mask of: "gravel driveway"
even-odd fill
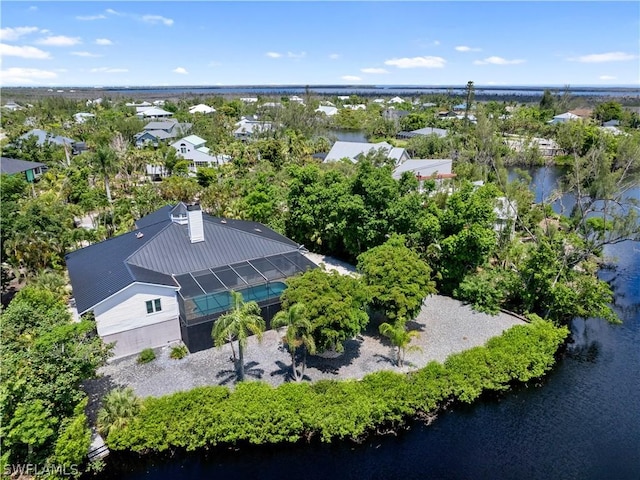
[[[419,331],[420,335],[411,343],[420,347],[420,351],[407,352],[404,367],[400,369],[393,364],[391,347],[387,340],[377,333],[377,327],[373,325],[365,333],[346,343],[344,353],[337,358],[309,357],[306,373],[307,380],[359,378],[378,370],[408,371],[422,367],[433,360],[442,362],[451,354],[484,344],[489,338],[500,335],[504,330],[524,322],[517,318],[503,313],[493,316],[473,311],[470,307],[448,297],[435,295],[427,298],[418,317],[407,325],[410,329]],[[229,345],[219,348],[214,348],[189,355],[181,360],[170,359],[168,346],[156,351],[157,358],[148,364],[138,365],[136,356],[115,361],[98,370],[102,378],[88,382],[87,388],[93,399],[116,385],[131,386],[139,397],[160,396],[205,385],[234,385],[236,378]],[[261,345],[255,337],[250,338],[245,355],[245,372],[247,381],[260,380],[275,386],[290,380],[290,355],[280,342],[281,334],[275,331],[264,332]]]

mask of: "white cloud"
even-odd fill
[[[184,75],[188,74],[188,72],[185,68],[181,67],[178,67],[173,70],[171,70],[175,73],[181,74]]]
[[[472,52],[470,51],[478,52],[482,50],[479,48],[470,47],[465,45],[455,46],[455,50],[461,52]]]
[[[7,41],[14,41],[25,35],[39,31],[38,27],[27,26],[23,27],[17,27],[13,28],[9,27],[1,28],[0,31],[0,40]]]
[[[0,44],[0,56],[12,56],[19,57],[27,59],[47,59],[51,58],[50,53],[42,50],[35,47],[29,46],[19,46],[4,44]]]
[[[71,55],[82,57],[91,57],[95,58],[100,57],[103,55],[95,54],[90,52],[84,51],[74,51],[76,52],[71,52]]]
[[[607,52],[609,53],[593,54],[573,58],[569,58],[570,61],[574,61],[584,63],[598,63],[620,61],[625,61],[632,60],[637,58],[639,56],[623,52]]]
[[[598,78],[601,80],[615,80],[617,77],[609,75],[602,75]]]
[[[408,57],[386,60],[384,65],[394,66],[401,68],[443,68],[447,61],[444,58],[435,56],[424,56],[409,58]]]
[[[345,75],[340,78],[347,81],[360,81],[362,80],[360,77],[351,75]]]
[[[3,79],[3,83],[8,84],[16,84],[20,85],[25,84],[32,84],[44,80],[49,80],[57,78],[57,74],[55,72],[31,68],[12,67],[5,70],[0,71],[0,75]]]
[[[159,15],[143,15],[141,18],[142,21],[147,23],[154,24],[162,24],[166,26],[171,26],[174,24],[174,20],[169,18],[164,17]]]
[[[123,73],[128,72],[128,69],[122,68],[100,67],[96,68],[93,68],[89,71],[92,73]]]
[[[102,14],[97,14],[99,15],[75,16],[76,20],[85,21],[91,21],[104,19],[108,18],[106,16]]]
[[[267,57],[274,58],[278,58],[282,57],[282,54],[277,52],[268,52],[265,54]]]
[[[120,16],[125,15],[119,12],[109,8],[110,9],[106,9],[105,12],[112,15],[114,15]]]
[[[476,65],[485,65],[489,64],[494,65],[510,65],[521,64],[526,61],[521,59],[508,60],[504,58],[497,56],[486,57],[484,60],[477,60],[473,62]]]
[[[38,7],[36,6],[30,6],[28,9],[28,11],[37,11],[38,9]]]
[[[113,45],[113,42],[110,40],[106,38],[99,38],[95,40],[95,44],[105,46]]]
[[[62,35],[56,36],[49,36],[45,38],[41,39],[36,42],[41,45],[54,46],[64,47],[69,46],[73,46],[82,43],[80,37],[70,37]]]
[[[299,59],[303,58],[306,56],[306,52],[303,51],[303,52],[298,53],[288,52],[287,55],[288,58]]]
[[[329,57],[331,60],[335,60],[340,58],[341,56],[340,54],[334,53],[332,54],[330,54]]]
[[[361,72],[369,74],[385,74],[389,73],[386,69],[382,68],[363,68],[362,67]]]

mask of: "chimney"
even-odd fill
[[[205,240],[204,235],[204,231],[202,213],[199,203],[197,203],[187,205],[187,210],[188,226],[189,236],[191,243],[201,242]]]

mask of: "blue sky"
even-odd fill
[[[640,85],[640,2],[345,2],[335,1],[313,2],[180,2],[166,1],[128,2],[55,2],[3,1],[1,23],[2,85],[67,86],[212,85],[299,84],[460,85],[472,80],[478,85]]]

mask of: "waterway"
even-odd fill
[[[331,478],[350,479],[487,479],[639,480],[640,476],[640,299],[640,242],[625,242],[608,248],[605,255],[616,260],[617,268],[601,271],[602,278],[610,282],[615,290],[615,307],[624,322],[621,326],[610,325],[598,319],[576,320],[572,323],[573,341],[554,370],[536,385],[518,388],[503,395],[486,397],[470,406],[458,406],[442,415],[430,426],[415,422],[397,435],[370,438],[361,444],[345,442],[218,451],[116,465],[112,461],[104,477],[127,480],[140,479],[154,480],[215,478],[236,479],[263,479],[302,478],[306,480]],[[537,198],[555,185],[558,171],[539,169],[532,171]],[[640,200],[640,187],[629,193]]]

